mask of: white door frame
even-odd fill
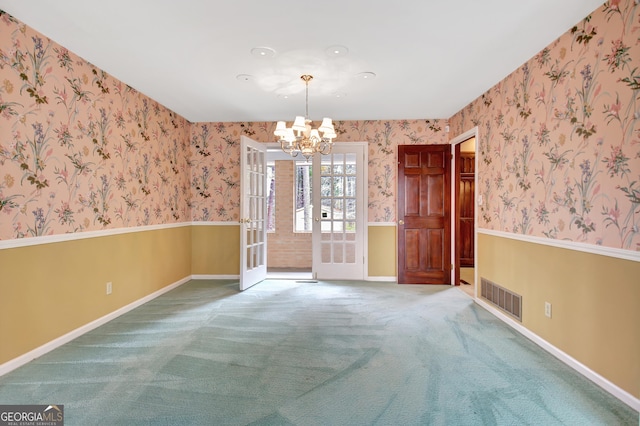
[[[475,127],[459,135],[451,140],[452,156],[451,160],[452,180],[455,178],[457,172],[454,153],[455,145],[462,143],[475,136],[475,164],[474,168],[475,172],[474,181],[474,200],[476,207],[481,205],[481,200],[478,196],[478,154],[477,154],[479,142],[478,138],[478,126]],[[477,240],[478,208],[474,208],[474,297],[477,298],[479,284],[477,263],[478,247]],[[455,214],[451,214],[451,223],[452,237],[451,258],[455,263],[455,248],[457,235],[455,235]],[[455,205],[457,194],[455,192],[455,185],[451,186],[451,211],[455,213]],[[451,270],[451,285],[455,285],[455,269]]]

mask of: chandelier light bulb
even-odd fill
[[[321,125],[317,128],[313,128],[312,122],[308,117],[308,84],[314,77],[310,75],[303,75],[300,77],[305,83],[305,116],[296,116],[291,128],[287,126],[285,121],[278,121],[274,133],[281,145],[281,150],[295,158],[300,153],[308,160],[317,152],[323,155],[330,154],[333,144],[333,140],[336,136],[335,129],[331,118],[323,118]]]

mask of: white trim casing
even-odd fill
[[[551,344],[481,299],[478,294],[479,286],[478,268],[476,267],[474,272],[475,276],[475,295],[472,299],[479,305],[548,352],[570,367],[637,411],[640,411],[640,400],[619,387],[556,347]],[[569,241],[552,239],[478,228],[478,208],[475,209],[474,243],[475,251],[474,256],[475,265],[478,265],[478,234],[483,234],[573,250],[634,261],[640,261],[640,252]],[[451,146],[476,136],[476,173],[478,169],[478,130],[477,126],[450,140]],[[478,187],[476,174],[475,199],[478,200]]]
[[[195,226],[240,226],[240,223],[236,221],[195,221],[190,223],[190,225]]]
[[[191,279],[198,280],[237,280],[239,279],[239,275],[222,275],[200,274],[193,274],[195,275],[191,275]]]
[[[367,276],[365,281],[376,282],[388,282],[397,283],[397,277],[395,276]]]
[[[520,234],[516,234],[507,232],[487,229],[482,228],[478,228],[476,232],[484,234],[516,240],[566,249],[611,257],[633,261],[640,262],[640,252],[595,245],[565,240],[560,240]]]
[[[192,280],[203,280],[210,279],[214,280],[223,279],[239,279],[239,275],[190,275],[148,295],[116,310],[106,315],[69,332],[26,353],[0,365],[0,376],[8,373],[49,352],[114,319],[156,298]]]
[[[192,221],[194,222],[185,222],[169,224],[164,224],[119,228],[103,230],[88,231],[32,237],[21,238],[5,240],[0,240],[0,250],[52,243],[64,242],[92,238],[96,238],[131,233],[166,229],[189,226],[239,226],[239,222],[216,222],[212,221],[204,222]]]
[[[104,316],[90,322],[26,353],[0,365],[0,376],[4,375],[53,350],[110,321],[182,285],[189,281],[192,277],[188,276],[135,301],[116,310]]]
[[[482,300],[478,297],[473,300],[479,305],[514,329],[565,364],[572,368],[630,407],[637,411],[640,411],[640,400],[602,376],[561,350],[520,324]]]
[[[0,240],[0,250],[14,248],[45,244],[79,240],[83,239],[94,238],[124,234],[137,232],[141,232],[165,229],[189,226],[193,224],[190,222],[181,222],[183,223],[165,224],[119,228],[104,230],[86,231],[71,233],[32,237],[4,240]]]
[[[0,365],[0,376],[4,375],[51,351],[100,326],[186,283],[192,279],[237,279],[238,275],[191,275],[180,280],[106,315],[91,322],[5,363]],[[473,300],[479,305],[551,354],[583,375],[637,411],[640,411],[640,400],[617,386],[554,346],[549,343],[480,299],[477,298]],[[383,281],[396,282],[395,277],[368,277],[368,281]]]
[[[451,171],[452,179],[457,174],[454,151],[455,145],[463,143],[471,138],[475,138],[475,163],[474,168],[475,172],[474,181],[474,202],[478,204],[478,174],[479,158],[478,154],[479,138],[479,134],[478,127],[476,126],[454,138],[450,142],[452,148],[451,163]],[[452,182],[451,189],[451,238],[452,242],[451,247],[451,263],[455,265],[455,246],[457,236],[455,232],[455,208],[457,193],[456,195],[454,185]],[[479,210],[476,206],[474,209],[474,231],[473,235],[474,241],[474,265],[478,265],[478,218]],[[451,285],[455,285],[455,270],[451,270]],[[474,268],[474,282],[478,283],[478,268]],[[478,297],[477,290],[479,286],[474,286],[474,298]]]

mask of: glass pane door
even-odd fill
[[[342,143],[334,146],[332,154],[314,157],[314,205],[313,254],[314,260],[313,269],[318,279],[364,279],[364,236],[366,232],[363,171],[364,167],[364,147],[359,144]]]
[[[266,148],[259,143],[243,136],[241,140],[241,150],[242,154],[241,163],[241,216],[240,221],[241,239],[240,290],[244,290],[266,278],[266,171]]]

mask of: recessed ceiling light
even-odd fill
[[[334,95],[333,96],[337,98],[343,98],[347,96],[347,94],[343,92],[339,92],[341,93],[334,93]]]
[[[376,78],[376,74],[372,72],[362,72],[358,74],[356,74],[356,76],[357,78],[365,80],[370,80]]]
[[[254,77],[252,75],[246,74],[238,74],[236,77],[237,80],[242,81],[252,81]]]
[[[325,53],[329,56],[334,57],[338,57],[345,56],[347,55],[349,51],[347,47],[339,45],[333,45],[325,49]]]
[[[277,98],[280,99],[286,100],[290,98],[291,97],[287,94],[281,94],[277,95]]]
[[[263,58],[270,58],[274,56],[275,56],[275,50],[271,48],[267,47],[256,47],[252,49],[251,50],[251,54],[256,57]]]

